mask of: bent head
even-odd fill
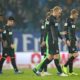
[[[14,26],[15,22],[15,19],[13,17],[9,17],[7,21],[7,25],[10,26]]]
[[[77,19],[79,14],[77,10],[76,9],[72,9],[71,11],[71,15],[70,15],[73,19]]]
[[[62,8],[58,6],[55,6],[52,10],[52,15],[58,18],[61,16],[62,12]]]

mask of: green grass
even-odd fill
[[[49,72],[53,74],[52,76],[45,76],[43,77],[37,76],[33,73],[31,69],[22,69],[24,70],[21,70],[25,72],[22,74],[14,74],[13,70],[5,70],[4,69],[3,74],[0,75],[0,80],[80,80],[80,69],[75,69],[75,73],[76,71],[79,75],[78,76],[74,76],[62,77],[56,75],[56,69],[49,69]]]

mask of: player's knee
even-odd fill
[[[53,55],[48,55],[48,59],[51,60],[53,59]]]
[[[58,53],[57,55],[56,53],[53,57],[54,59],[58,59],[59,57]]]

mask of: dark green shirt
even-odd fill
[[[64,28],[67,34],[65,36],[67,40],[76,40],[76,36],[75,31],[76,33],[76,28],[74,20],[70,18],[68,18],[64,26]]]
[[[3,43],[5,41],[7,41],[7,46],[11,46],[9,45],[13,44],[13,36],[12,27],[8,26],[5,25],[3,29],[2,35],[2,39]]]
[[[46,32],[48,35],[48,39],[50,43],[54,43],[57,42],[58,44],[58,37],[62,39],[61,35],[60,34],[58,29],[59,23],[57,21],[56,17],[52,16],[50,16],[49,20],[49,24],[47,28],[46,26]]]

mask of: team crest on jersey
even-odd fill
[[[41,28],[42,29],[46,28],[42,25]]]
[[[72,28],[75,28],[75,25],[72,25]]]
[[[60,24],[56,23],[55,22],[55,26],[58,26]]]
[[[68,23],[65,23],[64,26],[68,26]]]
[[[44,22],[47,24],[49,24],[49,21]]]
[[[12,35],[12,32],[9,32],[9,35]]]

